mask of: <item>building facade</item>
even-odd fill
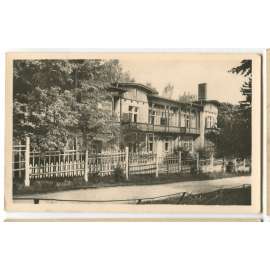
[[[120,147],[128,146],[130,152],[157,152],[165,154],[173,153],[178,150],[183,149],[192,153],[199,149],[204,147],[209,143],[206,139],[206,133],[211,130],[217,128],[218,102],[213,100],[207,100],[206,88],[206,84],[200,84],[198,87],[198,100],[191,103],[185,103],[159,96],[156,90],[144,85],[137,83],[117,83],[110,90],[112,97],[111,104],[112,112],[116,115],[117,123],[120,127],[120,134],[118,142],[114,147]],[[98,151],[99,152],[104,150],[101,144]]]

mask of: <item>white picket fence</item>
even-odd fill
[[[164,155],[149,153],[129,153],[128,147],[122,152],[95,154],[91,154],[87,151],[76,151],[71,150],[63,152],[55,151],[42,152],[30,151],[30,141],[28,138],[25,145],[15,145],[13,148],[13,178],[24,178],[24,182],[26,186],[30,185],[31,180],[46,179],[71,178],[78,177],[83,177],[86,182],[90,176],[103,176],[112,175],[118,167],[120,168],[127,180],[130,175],[141,175],[152,174],[157,177],[161,174],[178,173],[205,172],[218,172],[225,171],[228,161],[221,159],[214,159],[213,155],[210,159],[200,159],[198,155],[194,158],[182,158],[181,152],[176,154]],[[235,160],[233,162],[235,170],[245,172],[250,170],[251,164],[246,160]]]

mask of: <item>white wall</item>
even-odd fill
[[[204,118],[207,119],[209,117],[213,118],[212,119],[212,126],[213,126],[217,123],[218,109],[216,105],[212,104],[207,104],[205,105],[204,106]],[[206,126],[206,128],[208,128],[211,126]]]
[[[128,113],[129,111],[129,106],[134,106],[138,107],[138,117],[137,122],[144,123],[148,123],[148,121],[149,107],[146,93],[140,90],[134,88],[130,88],[127,92],[125,92],[121,101],[122,105],[122,114],[124,113]],[[115,112],[119,118],[120,120],[120,98],[115,104]]]

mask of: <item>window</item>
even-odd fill
[[[151,110],[149,111],[150,119],[150,124],[153,125],[155,124],[155,118],[156,112]]]
[[[191,115],[187,114],[185,116],[185,124],[186,128],[190,128],[190,116]]]
[[[128,108],[129,114],[128,112],[129,117],[129,121],[132,122],[132,114],[133,116],[132,111],[132,106],[129,106],[129,110]]]
[[[153,143],[151,141],[149,144],[149,151],[152,152],[153,150]]]
[[[160,121],[160,125],[164,126],[167,125],[167,120],[165,111],[162,111],[161,114]]]
[[[134,114],[134,120],[133,118],[135,124],[136,122],[137,124],[137,114]]]
[[[193,141],[189,139],[186,139],[182,141],[181,144],[183,148],[187,151],[192,151],[193,149]]]
[[[206,120],[205,127],[208,128],[213,128],[215,124],[214,119],[213,117],[209,116],[205,118],[207,119]]]
[[[146,149],[150,152],[153,152],[153,135],[151,134],[146,135],[148,136],[148,141],[147,139],[148,143],[148,149]]]
[[[169,144],[166,140],[165,145],[165,151],[168,152],[168,148]]]
[[[129,152],[132,153],[136,153],[137,151],[137,144],[135,143],[130,143],[128,144],[129,150]]]
[[[137,123],[138,117],[138,107],[133,106],[129,106],[128,110],[129,112],[129,121],[136,123]]]

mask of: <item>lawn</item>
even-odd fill
[[[251,205],[251,185],[244,185],[243,187],[233,188],[222,189],[211,192],[200,194],[187,194],[185,193],[169,197],[164,198],[160,198],[152,200],[139,201],[138,204],[171,204],[194,205]]]

